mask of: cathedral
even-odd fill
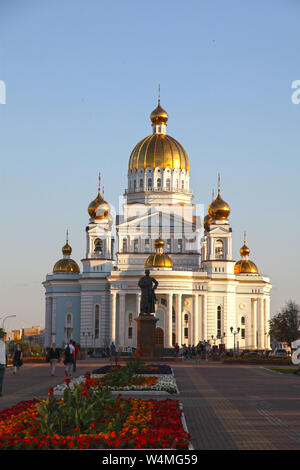
[[[133,148],[128,165],[128,182],[121,213],[113,221],[110,204],[105,201],[100,179],[96,197],[88,206],[88,224],[86,228],[86,244],[85,257],[81,260],[82,268],[71,257],[72,250],[67,236],[66,242],[62,249],[62,258],[54,265],[52,273],[47,275],[43,284],[45,288],[45,347],[54,342],[60,347],[70,339],[75,340],[82,348],[98,351],[114,342],[119,352],[126,351],[128,347],[136,347],[136,318],[140,311],[140,292],[138,281],[148,268],[158,282],[156,293],[156,346],[161,350],[168,350],[176,344],[197,345],[199,341],[208,341],[213,345],[225,344],[226,349],[270,349],[269,327],[271,282],[269,278],[261,274],[255,263],[249,259],[250,250],[246,244],[246,235],[240,251],[240,260],[234,261],[232,250],[232,230],[229,219],[230,208],[221,195],[220,176],[218,183],[218,193],[209,206],[205,217],[197,213],[197,207],[192,203],[193,193],[190,188],[189,159],[184,147],[166,132],[168,113],[162,108],[159,97],[157,106],[151,114],[152,133],[143,139]]]

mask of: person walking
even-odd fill
[[[110,356],[113,357],[114,357],[116,352],[116,348],[114,342],[112,342],[110,346]]]
[[[14,369],[13,374],[19,373],[20,368],[23,364],[23,355],[20,344],[17,344],[17,347],[15,351],[14,352],[13,359],[13,363]]]
[[[51,376],[54,376],[55,374],[56,365],[60,358],[60,353],[58,349],[57,350],[56,345],[57,344],[53,343],[47,355],[49,359],[50,365]]]
[[[77,357],[78,359],[79,353],[79,349],[75,341],[73,340],[72,340],[69,342],[73,345],[74,349],[74,357],[73,370],[74,374],[76,371]]]
[[[74,359],[75,349],[73,345],[69,342],[68,342],[65,347],[64,352],[64,357],[65,373],[66,377],[72,377],[72,372],[74,363]]]
[[[0,397],[2,397],[2,391],[4,378],[6,367],[7,360],[6,353],[6,348],[5,343],[3,340],[5,334],[3,330],[1,330],[0,343]]]

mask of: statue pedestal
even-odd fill
[[[149,358],[149,360],[155,357],[155,336],[156,324],[159,319],[152,315],[139,315],[139,317],[134,319],[137,323],[137,349],[141,355],[141,357],[145,359]]]

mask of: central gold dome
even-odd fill
[[[149,167],[154,169],[158,167],[164,169],[168,167],[172,169],[183,169],[187,171],[189,170],[189,162],[187,154],[185,150],[181,144],[171,136],[164,134],[155,134],[151,134],[140,141],[135,147],[130,155],[129,164],[129,170],[137,169],[145,169]]]

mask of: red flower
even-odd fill
[[[81,393],[82,393],[83,396],[88,396],[88,393],[86,389],[83,389]]]
[[[50,388],[48,391],[48,395],[51,395],[49,396],[53,395],[54,391],[53,388]]]

